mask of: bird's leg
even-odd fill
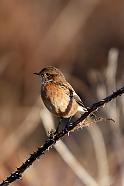
[[[61,117],[60,117],[58,125],[56,129],[55,133],[58,133],[59,129],[59,128],[62,123],[63,118]]]
[[[60,125],[64,124],[65,127],[63,128],[67,129],[69,124],[71,124],[71,121],[72,117],[66,118],[61,117],[59,121],[58,125],[56,129],[55,134],[59,132],[60,126]]]
[[[68,126],[72,124],[71,123],[72,116],[69,116],[71,117],[67,118],[65,122],[66,122],[65,129],[68,129]]]

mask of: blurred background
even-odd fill
[[[0,179],[1,181],[19,166],[29,155],[33,151],[40,145],[42,145],[47,137],[48,130],[52,129],[54,122],[57,126],[58,120],[54,118],[45,110],[40,97],[40,85],[38,79],[32,74],[46,66],[51,65],[60,68],[82,99],[85,105],[88,106],[112,93],[115,90],[123,86],[124,76],[124,0],[118,0],[41,0],[1,0],[0,3]],[[100,122],[93,126],[71,133],[69,137],[66,137],[52,149],[43,156],[30,167],[23,175],[23,179],[12,184],[14,186],[58,186],[71,186],[124,186],[124,150],[123,146],[124,142],[124,97],[123,95],[108,104],[103,108],[96,112],[96,115],[106,118],[111,118],[115,120],[115,124],[111,121],[106,121]]]

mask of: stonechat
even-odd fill
[[[84,105],[80,98],[72,87],[66,80],[62,72],[58,69],[54,67],[50,66],[43,68],[40,72],[36,73],[33,73],[39,76],[41,80],[41,97],[44,103],[44,104],[50,112],[57,116],[61,118],[70,118],[74,116],[77,112],[81,112],[82,113],[87,112],[87,108]]]

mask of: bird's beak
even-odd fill
[[[34,72],[33,74],[37,75],[38,77],[40,74],[41,73]]]

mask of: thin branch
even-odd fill
[[[114,126],[112,125],[111,124],[111,128],[113,132],[113,141],[115,152],[115,156],[116,154],[118,166],[120,166],[120,176],[121,184],[119,185],[124,185],[124,167],[123,163],[122,163],[124,159],[123,155],[122,150],[123,141],[122,132],[119,125],[120,121],[118,120],[120,119],[119,115],[120,111],[120,107],[117,107],[117,102],[116,100],[112,102],[110,106],[111,108],[110,110],[108,107],[107,112],[109,118],[111,114],[111,117],[119,124]],[[111,90],[112,89],[116,89],[117,85],[117,72],[118,66],[119,50],[116,48],[112,48],[109,50],[108,57],[108,66],[106,72],[106,78],[108,90],[109,93]]]
[[[28,159],[9,176],[4,180],[0,183],[0,186],[8,186],[8,185],[16,180],[21,178],[25,170],[31,166],[33,162],[37,159],[43,154],[44,154],[46,150],[47,150],[55,144],[59,139],[63,137],[70,132],[76,128],[80,123],[81,122],[89,115],[94,111],[98,109],[100,107],[109,102],[118,96],[121,96],[124,92],[124,87],[122,87],[112,94],[100,101],[95,103],[90,107],[89,106],[88,111],[83,114],[79,119],[67,127],[66,127],[61,131],[57,133],[51,133],[47,140],[45,142],[42,146],[38,147],[38,149],[32,153]],[[84,126],[85,128],[85,123]]]
[[[97,181],[95,181],[95,180],[86,170],[81,164],[72,153],[66,145],[66,143],[65,145],[61,139],[54,145],[54,147],[61,157],[67,164],[72,170],[76,176],[80,179],[81,182],[87,186],[98,186]],[[51,128],[55,128],[55,127],[52,115],[46,108],[44,108],[41,113],[40,113],[43,125],[47,133]]]

